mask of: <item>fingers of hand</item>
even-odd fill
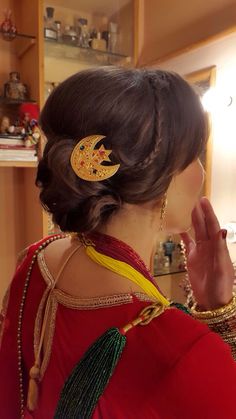
[[[202,197],[200,201],[200,205],[205,221],[206,229],[208,233],[210,239],[215,237],[218,233],[220,229],[220,225],[218,220],[212,207],[209,201],[206,197]]]
[[[195,233],[196,242],[199,242],[208,240],[208,233],[206,224],[204,214],[200,205],[201,204],[197,204],[193,210],[192,213],[192,222]]]
[[[223,236],[223,231],[225,230],[220,230],[217,234],[214,242],[215,246],[215,260],[217,261],[217,265],[221,268],[222,272],[227,273],[225,272],[232,274],[230,275],[234,276],[234,271],[232,263],[227,245],[226,240]]]
[[[185,233],[181,233],[180,235],[184,243],[186,250],[187,256],[190,252],[195,246],[194,240],[192,238],[186,231]]]

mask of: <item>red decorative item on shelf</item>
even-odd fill
[[[30,121],[31,120],[33,119],[38,120],[39,116],[39,109],[38,104],[34,103],[27,102],[22,104],[21,103],[19,110],[19,114],[21,121],[26,120]]]
[[[15,24],[12,21],[11,17],[12,15],[12,11],[10,10],[5,10],[4,12],[5,18],[0,27],[3,39],[7,41],[11,41],[12,40],[16,37],[17,31]]]

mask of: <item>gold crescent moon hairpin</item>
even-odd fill
[[[105,136],[99,135],[91,135],[80,140],[73,149],[70,160],[72,168],[78,177],[84,180],[89,181],[101,181],[107,179],[111,177],[119,170],[120,164],[108,166],[101,165],[102,161],[111,162],[109,156],[113,150],[106,150],[103,144],[99,149],[95,149],[96,144],[100,141],[105,138]]]

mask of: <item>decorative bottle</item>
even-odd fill
[[[96,50],[105,51],[106,51],[106,42],[105,40],[101,38],[101,34],[99,31],[97,34],[97,37],[92,39],[92,48]]]
[[[56,41],[57,39],[57,29],[55,24],[53,20],[54,12],[54,8],[52,7],[46,7],[46,16],[44,30],[44,36],[47,40],[48,39]]]

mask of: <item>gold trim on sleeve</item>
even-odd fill
[[[38,254],[37,256],[37,260],[40,272],[41,272],[42,276],[45,281],[47,285],[52,286],[54,283],[55,282],[53,277],[48,268],[45,261],[44,250],[43,248]]]
[[[54,334],[55,328],[56,316],[58,304],[55,296],[53,291],[47,288],[44,293],[39,306],[37,314],[35,323],[34,336],[34,351],[35,357],[37,356],[42,328],[43,319],[45,306],[49,299],[50,305],[49,313],[47,321],[43,347],[43,357],[40,369],[40,381],[41,381],[47,368],[48,364],[50,360]]]

